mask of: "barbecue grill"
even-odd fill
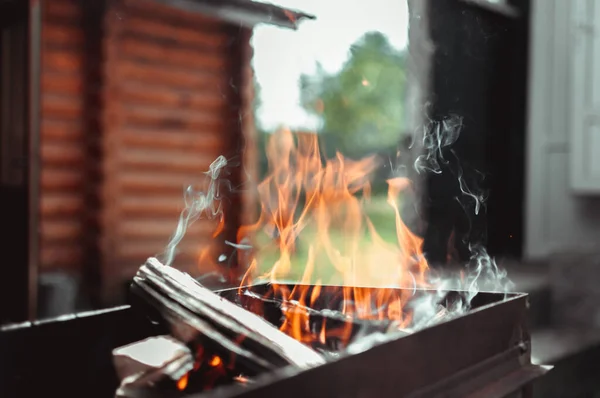
[[[312,396],[343,397],[466,397],[531,397],[531,382],[545,372],[544,368],[530,364],[530,339],[527,327],[528,295],[479,292],[473,300],[471,310],[465,314],[402,337],[391,335],[383,340],[373,341],[366,339],[351,353],[308,370],[285,367],[258,377],[252,384],[224,386],[201,394],[182,392],[181,396],[195,397],[236,397],[245,398],[283,395],[290,398]],[[112,397],[119,383],[113,366],[112,349],[153,336],[169,333],[163,322],[149,322],[145,311],[134,305],[58,318],[53,320],[5,326],[0,334],[0,361],[3,371],[0,377],[0,397],[14,397],[44,395],[68,397]],[[231,289],[218,292],[223,296],[242,305],[249,304],[240,300],[239,292],[249,290]],[[249,287],[252,292],[264,293],[271,289],[270,283]],[[330,298],[340,287],[329,286],[322,288]],[[276,324],[278,317],[267,315],[273,311],[265,311],[266,319]],[[163,397],[168,395],[155,391],[150,396]]]

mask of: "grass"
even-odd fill
[[[396,228],[394,211],[386,201],[386,195],[372,197],[369,201],[365,203],[362,209],[365,215],[370,219],[381,238],[391,244],[396,244]],[[314,224],[309,224],[300,234],[296,246],[296,250],[290,260],[290,268],[284,278],[291,281],[297,281],[301,279],[309,259],[309,247],[313,246],[313,248],[322,246],[323,240],[318,235]],[[317,250],[314,260],[315,268],[312,273],[311,282],[315,282],[319,280],[324,283],[341,283],[341,277],[334,267],[324,250]],[[281,255],[274,240],[265,235],[258,238],[258,244],[261,248],[258,257],[260,267],[258,271],[262,274],[270,270]],[[347,231],[341,226],[332,226],[329,231],[329,237],[331,241],[331,246],[342,251],[348,247],[351,237]],[[366,227],[366,222],[363,221],[363,227],[357,243],[360,250],[368,247],[372,241]]]

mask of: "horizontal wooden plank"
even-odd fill
[[[181,108],[196,109],[202,109],[205,111],[212,111],[220,113],[224,112],[227,106],[229,106],[227,94],[214,90],[190,90],[186,88],[176,89],[169,87],[154,87],[146,84],[126,82],[119,86],[118,98],[125,103],[147,105],[163,107],[165,109]]]
[[[105,277],[110,284],[122,286],[124,282],[129,281],[135,276],[138,270],[141,265],[139,261],[139,255],[134,258],[129,258],[124,256],[118,257],[116,256],[109,261],[118,265],[115,270]],[[176,257],[174,262],[173,267],[194,276],[198,276],[221,269],[199,264],[197,258],[182,253],[182,254]],[[144,261],[150,256],[146,256],[143,261]]]
[[[226,113],[209,112],[205,112],[201,110],[187,109],[164,109],[160,107],[155,107],[140,105],[123,104],[119,110],[122,123],[125,125],[142,127],[143,126],[149,127],[153,129],[177,129],[181,128],[198,132],[199,138],[203,131],[220,132],[222,137],[226,136],[228,126],[232,125],[231,120],[229,120]]]
[[[51,119],[47,113],[43,115],[40,132],[42,140],[42,144],[44,145],[51,142],[66,142],[83,143],[85,136],[82,124],[76,120],[61,120]]]
[[[120,190],[125,193],[132,194],[136,193],[141,194],[169,194],[174,193],[183,197],[184,190],[190,185],[202,183],[205,177],[202,172],[194,171],[187,173],[178,171],[172,172],[164,170],[160,170],[150,173],[142,169],[134,170],[122,169],[115,177],[115,183],[118,184]],[[208,170],[209,162],[203,169],[204,171]]]
[[[41,155],[42,167],[63,166],[79,167],[80,168],[84,165],[86,158],[85,148],[77,143],[65,142],[67,143],[45,143],[43,142],[41,146]]]
[[[83,53],[76,51],[65,49],[44,48],[42,52],[42,64],[44,69],[46,69],[60,72],[75,73],[80,73],[83,71],[84,63],[84,58]]]
[[[41,85],[42,93],[48,93],[60,95],[81,96],[84,91],[84,80],[82,75],[74,74],[57,73],[47,70],[43,70],[41,77]]]
[[[133,241],[137,241],[149,239],[155,241],[163,239],[165,247],[173,233],[175,232],[178,221],[178,215],[173,217],[167,217],[160,219],[156,217],[152,218],[147,217],[141,218],[121,217],[116,229],[114,239],[122,244],[127,244]],[[204,236],[212,236],[214,228],[212,223],[200,220],[189,227],[187,237],[193,237],[197,239]]]
[[[122,11],[125,16],[129,17],[135,15],[142,18],[156,19],[163,21],[171,25],[182,26],[186,25],[197,29],[200,25],[205,29],[223,29],[224,21],[202,14],[189,12],[179,8],[160,3],[154,0],[122,0]]]
[[[196,51],[192,51],[158,43],[154,43],[141,40],[131,37],[124,37],[119,43],[122,58],[127,59],[135,59],[147,64],[151,64],[167,66],[171,66],[192,71],[197,70],[220,71],[231,67],[231,58],[227,51],[223,50],[215,51],[200,49]]]
[[[179,195],[175,194],[151,195],[137,195],[129,193],[123,195],[117,202],[119,214],[141,218],[146,217],[172,217],[181,213],[185,206],[183,194]],[[207,219],[209,215],[214,218],[212,208],[201,215],[201,219]],[[219,202],[215,200],[214,205],[215,210],[219,208]],[[216,228],[216,220],[210,220],[206,222],[215,222]]]
[[[120,240],[114,244],[115,249],[114,253],[118,254],[128,252],[135,252],[137,251],[143,254],[146,258],[151,255],[161,254],[165,249],[169,239],[165,240],[164,238],[150,238],[140,239],[142,240],[130,239],[126,241]],[[198,254],[209,245],[211,247],[218,242],[210,237],[210,235],[205,234],[203,235],[199,235],[189,236],[183,239],[177,246],[182,252]],[[152,247],[151,253],[149,253],[148,247]]]
[[[125,18],[123,27],[126,36],[132,36],[145,37],[156,42],[167,44],[188,46],[197,48],[212,49],[225,48],[230,46],[232,41],[231,37],[225,29],[220,29],[216,24],[214,27],[204,26],[200,23],[196,27],[192,27],[183,25],[170,24],[165,20],[161,20],[157,14],[156,19],[145,18],[134,13],[129,13]]]
[[[85,230],[81,217],[86,210],[82,192],[84,181],[84,175],[80,166],[85,159],[82,143],[84,138],[82,126],[83,101],[80,96],[83,91],[83,47],[84,37],[81,27],[82,14],[79,1],[75,0],[43,0],[44,20],[42,27],[42,69],[41,82],[42,96],[41,157],[42,165],[40,182],[42,191],[40,198],[40,266],[43,270],[77,268],[83,263],[83,248],[82,243]]]
[[[163,254],[166,246],[164,241],[158,241],[148,240],[149,241],[126,242],[128,243],[118,245],[115,249],[115,255],[121,259],[139,261],[140,265],[149,257]],[[179,264],[179,260],[185,259],[187,263],[190,260],[198,261],[202,249],[213,244],[209,238],[199,241],[181,243],[177,248],[177,254],[175,263]]]
[[[156,150],[143,148],[139,148],[121,148],[120,153],[119,166],[121,170],[145,170],[149,173],[153,173],[157,171],[192,173],[202,173],[207,170],[211,162],[220,154],[219,152],[209,153],[185,153],[184,151],[164,150]]]
[[[84,258],[84,248],[79,246],[71,245],[62,245],[46,244],[42,243],[40,250],[40,266],[42,270],[59,269],[63,271],[67,269],[80,268],[82,265]]]
[[[145,65],[138,62],[126,60],[116,61],[114,67],[109,70],[115,74],[110,75],[106,78],[118,86],[122,82],[136,82],[150,85],[156,87],[163,87],[168,86],[176,88],[191,90],[198,92],[204,91],[218,95],[226,95],[229,91],[229,78],[227,73],[223,72],[215,73],[199,70],[192,72],[175,68],[164,67],[153,65]]]
[[[49,19],[49,17],[60,17],[72,19],[81,18],[82,12],[79,2],[76,0],[44,0],[43,5],[44,15],[45,19]]]
[[[43,193],[63,192],[67,192],[71,191],[82,192],[85,180],[83,171],[81,169],[69,168],[57,169],[55,168],[45,167],[41,169],[40,183]]]
[[[67,190],[57,193],[47,193],[43,192],[40,197],[40,213],[42,217],[50,217],[54,218],[67,217],[78,217],[85,212],[86,208],[85,199],[82,192],[78,191],[68,191]]]
[[[84,226],[82,221],[71,217],[66,218],[54,219],[45,218],[40,222],[40,238],[42,242],[79,242],[82,238],[84,231]]]
[[[84,38],[83,29],[78,26],[64,24],[60,24],[53,22],[49,22],[42,25],[42,42],[44,46],[51,47],[62,47],[79,48],[83,51]]]
[[[43,93],[41,100],[41,109],[43,118],[70,119],[81,119],[84,111],[84,105],[83,98],[80,97],[57,95],[49,93]]]
[[[118,132],[121,145],[140,148],[158,149],[177,150],[178,149],[195,152],[207,152],[216,153],[225,146],[223,142],[223,134],[216,132],[194,132],[171,130],[155,130],[126,128]]]

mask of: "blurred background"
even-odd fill
[[[219,220],[201,220],[192,226],[180,248],[175,265],[197,275],[218,270],[220,253],[233,257],[224,240],[235,241],[238,226],[251,221],[257,211],[254,187],[268,170],[264,147],[271,134],[285,126],[296,132],[317,132],[328,157],[338,150],[353,160],[373,154],[384,160],[374,177],[372,199],[365,209],[384,238],[394,232],[393,216],[385,209],[386,178],[404,175],[414,181],[414,195],[402,198],[402,213],[410,228],[424,239],[425,254],[432,265],[469,261],[468,243],[483,243],[521,289],[539,293],[541,323],[562,320],[594,328],[600,323],[599,259],[600,227],[600,74],[600,2],[596,0],[384,0],[356,1],[278,0],[273,5],[245,0],[54,0],[28,1],[6,0],[0,2],[0,107],[3,271],[0,304],[1,323],[46,317],[123,303],[126,285],[146,258],[162,252],[177,223],[186,185],[203,183],[203,173],[219,154],[228,157],[228,179],[233,187],[223,202],[226,219],[221,240],[211,238]],[[458,115],[461,121],[460,137],[444,154],[453,161],[441,165],[440,173],[417,173],[413,163],[423,151],[423,133]],[[473,203],[455,199],[466,192],[486,201],[482,211],[475,214]],[[224,265],[239,274],[245,271],[233,260]]]

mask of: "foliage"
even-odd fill
[[[397,145],[403,128],[403,109],[405,85],[405,54],[392,46],[385,35],[378,32],[369,32],[362,37],[351,47],[349,58],[338,73],[330,74],[318,63],[316,71],[313,75],[301,75],[300,83],[302,106],[310,113],[319,115],[322,120],[323,141],[330,150],[332,146],[346,155],[355,157],[361,156]]]

